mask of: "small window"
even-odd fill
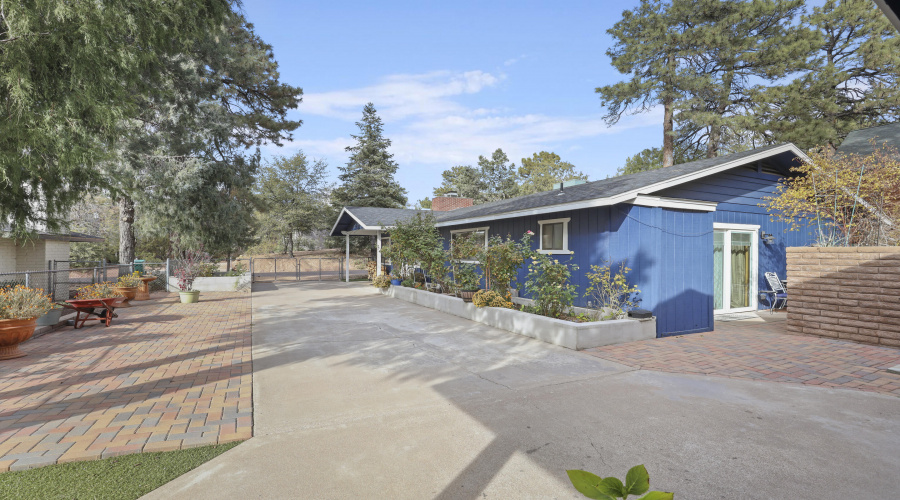
[[[543,221],[539,221],[540,227],[540,252],[553,254],[560,253],[569,253],[568,246],[568,228],[569,218],[559,219]]]

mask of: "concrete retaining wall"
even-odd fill
[[[490,307],[480,308],[455,297],[404,287],[392,286],[380,292],[386,295],[467,319],[557,345],[577,350],[606,345],[656,338],[656,319],[637,320],[631,319],[578,323],[541,316],[511,309]]]
[[[251,276],[249,272],[238,276],[225,276],[203,277],[196,278],[193,283],[193,290],[212,292],[215,291],[249,291],[251,287]],[[178,281],[176,277],[169,277],[170,291],[178,291]]]
[[[788,304],[787,329],[793,332],[817,336],[845,339],[868,343],[900,347],[900,247],[831,247],[827,248],[791,247],[787,253]]]

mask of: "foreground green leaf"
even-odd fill
[[[586,471],[580,470],[567,470],[567,474],[574,487],[585,496],[597,500],[614,500],[614,497],[604,493],[597,488],[602,483],[603,479],[596,475]]]
[[[644,465],[637,465],[629,470],[626,476],[625,484],[627,494],[632,495],[640,495],[646,493],[649,489],[649,474]]]

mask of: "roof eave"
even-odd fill
[[[602,198],[596,198],[563,204],[547,205],[530,209],[513,211],[496,214],[438,222],[436,227],[443,227],[484,222],[493,220],[527,216],[571,210],[613,205],[635,199],[640,195],[650,194],[742,165],[786,152],[794,152],[803,162],[808,162],[810,158],[791,142],[777,147],[711,167],[637,189],[618,195]]]

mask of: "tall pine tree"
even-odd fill
[[[399,166],[388,151],[392,141],[383,135],[383,123],[371,102],[364,107],[362,120],[356,124],[360,131],[359,135],[350,135],[356,140],[356,144],[345,148],[351,155],[346,165],[339,168],[341,172],[339,176],[341,184],[334,192],[332,197],[335,207],[354,206],[401,208],[405,207],[407,202],[406,190],[401,187],[394,178]]]
[[[764,119],[759,127],[760,132],[772,135],[773,140],[794,142],[804,149],[822,145],[832,152],[851,130],[900,120],[900,35],[870,0],[829,0],[803,18],[804,25],[817,32],[820,37],[808,61],[808,69],[803,75],[786,85],[772,87],[760,93],[754,113]]]

